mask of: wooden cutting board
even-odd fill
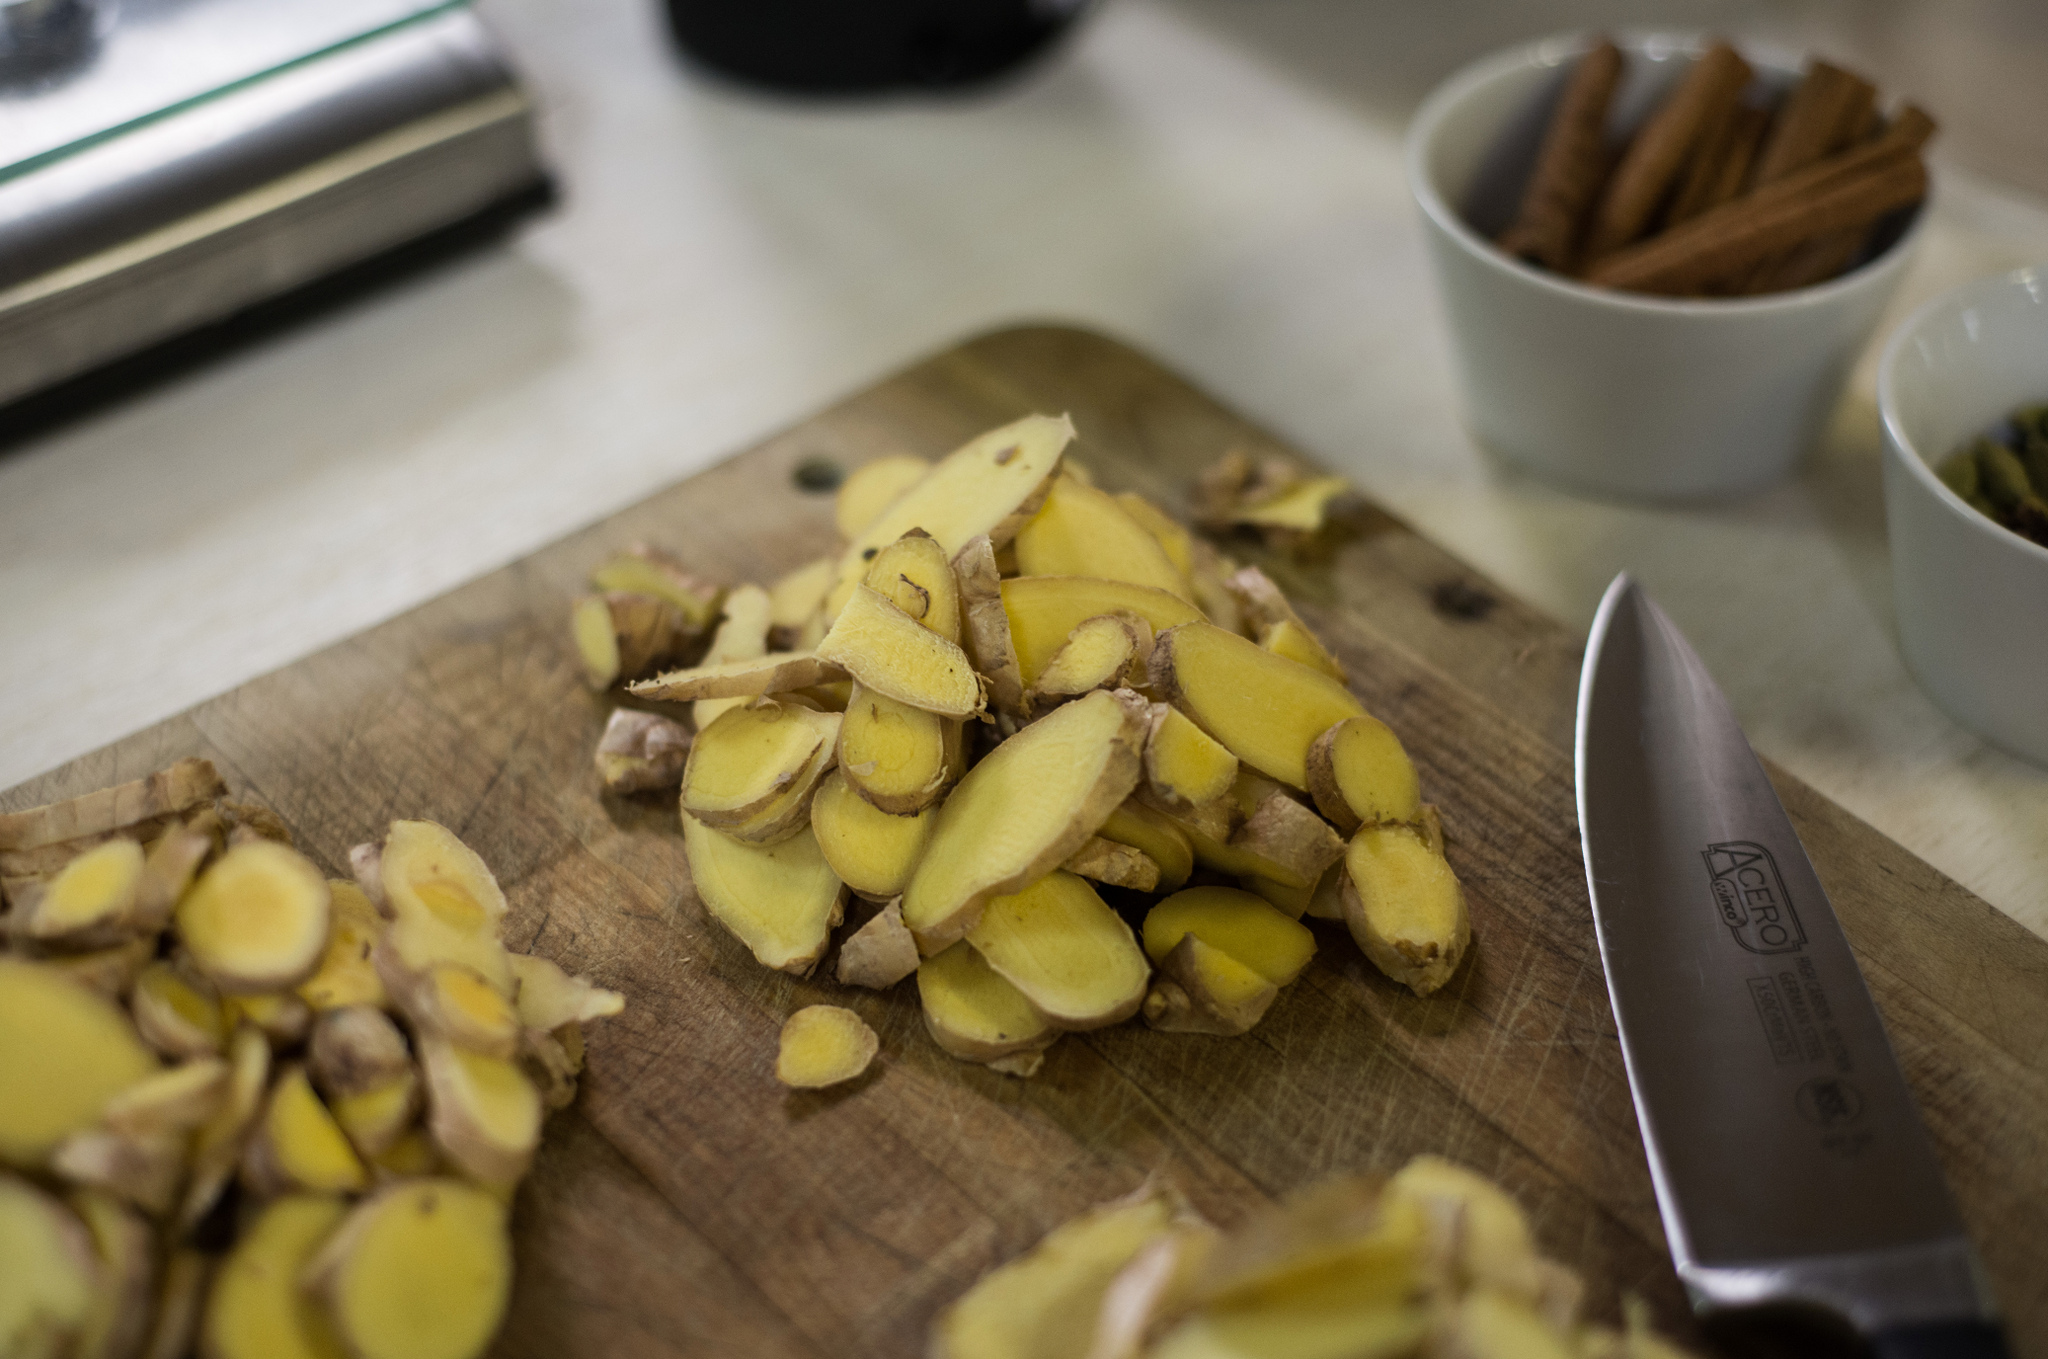
[[[831,496],[800,490],[794,470],[818,458],[848,467],[893,451],[939,456],[980,430],[1032,411],[1072,412],[1097,479],[1182,510],[1192,474],[1229,448],[1284,452],[1274,440],[1139,354],[1086,331],[1030,327],[1000,332],[941,354],[638,506],[390,622],[1,795],[7,811],[128,779],[187,754],[214,759],[237,794],[273,806],[331,874],[393,817],[431,817],[455,829],[494,867],[512,902],[507,940],[627,993],[629,1009],[592,1030],[583,1097],[555,1120],[516,1210],[519,1284],[499,1355],[898,1356],[920,1354],[931,1317],[978,1276],[1072,1214],[1163,1171],[1219,1222],[1332,1170],[1391,1169],[1416,1152],[1446,1153],[1501,1179],[1533,1210],[1545,1249],[1588,1273],[1594,1313],[1612,1317],[1623,1289],[1649,1298],[1665,1326],[1684,1328],[1684,1299],[1669,1264],[1594,945],[1575,825],[1570,740],[1581,641],[1382,514],[1328,563],[1300,567],[1242,548],[1281,582],[1417,760],[1426,797],[1440,804],[1474,917],[1475,953],[1442,994],[1418,1000],[1378,976],[1339,928],[1319,924],[1319,959],[1247,1038],[1155,1034],[1136,1024],[1061,1040],[1035,1080],[1017,1080],[947,1058],[924,1035],[913,983],[883,995],[847,989],[766,971],[704,914],[692,893],[672,800],[601,797],[589,757],[611,702],[585,692],[568,639],[567,608],[591,565],[638,538],[668,544],[707,577],[765,582],[831,546]],[[1873,988],[2022,1354],[2048,1354],[2048,945],[1788,775],[1772,771]],[[822,1000],[854,1007],[882,1036],[879,1066],[847,1090],[790,1094],[771,1077],[779,1025],[797,1007]]]

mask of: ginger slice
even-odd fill
[[[1016,893],[991,897],[965,938],[999,975],[1011,983],[1050,1024],[1067,1030],[1086,1030],[1118,1023],[1136,1013],[1144,999],[1150,968],[1127,923],[1105,904],[1085,879],[1057,869]]]
[[[917,971],[920,959],[915,940],[903,923],[899,903],[892,900],[841,945],[836,970],[837,980],[844,985],[857,985],[875,989],[887,989]]]
[[[1163,1032],[1191,1032],[1233,1037],[1248,1032],[1267,1012],[1279,988],[1268,978],[1191,933],[1183,936],[1161,961],[1163,971],[1144,999],[1143,1012],[1147,1025]]]
[[[851,890],[867,897],[882,899],[900,896],[921,858],[937,820],[937,808],[929,806],[910,815],[890,814],[855,790],[843,766],[824,777],[811,806],[811,826],[828,866]]]
[[[535,1087],[512,1061],[463,1050],[439,1038],[425,1037],[419,1047],[428,1092],[430,1133],[451,1164],[469,1177],[487,1185],[510,1186],[525,1174],[538,1143],[544,1107]]]
[[[0,1162],[28,1168],[38,1167],[65,1138],[96,1123],[113,1097],[160,1069],[154,1055],[144,1046],[117,1005],[61,974],[24,961],[0,956]]]
[[[1333,503],[1352,493],[1349,483],[1343,477],[1325,476],[1306,478],[1272,496],[1239,507],[1232,516],[1234,522],[1263,529],[1288,531],[1295,534],[1312,535],[1322,529],[1328,521]]]
[[[768,593],[757,585],[745,584],[733,589],[724,599],[722,620],[699,664],[705,666],[758,658],[766,654],[768,636],[772,626],[772,604]],[[723,713],[747,703],[744,697],[695,700],[692,711],[693,726],[700,732],[707,728]]]
[[[621,1013],[626,1003],[623,994],[593,985],[586,977],[569,975],[551,960],[534,955],[514,954],[509,957],[519,983],[516,1000],[518,1020],[525,1028],[549,1033],[566,1025],[587,1022]]]
[[[990,705],[999,713],[1015,718],[1024,714],[1023,687],[994,553],[986,534],[972,539],[957,552],[952,562],[963,613],[963,644],[977,671],[987,683]]]
[[[783,840],[804,826],[817,783],[838,760],[837,741],[843,715],[817,711],[801,703],[762,699],[723,714],[694,740],[684,774],[680,805],[684,817],[726,832],[736,839],[765,844]]]
[[[259,840],[236,845],[203,873],[175,910],[178,930],[194,964],[227,994],[289,989],[310,976],[320,962],[328,940],[331,896],[326,878],[302,854],[271,841]]]
[[[807,829],[770,847],[740,843],[689,818],[684,821],[685,848],[696,892],[708,913],[745,945],[764,966],[806,976],[827,949],[832,928],[842,920],[845,888],[821,854],[816,837]]]
[[[513,1264],[505,1204],[487,1191],[445,1177],[396,1183],[354,1207],[302,1274],[326,1305],[326,1313],[353,1359],[474,1359],[485,1351],[501,1323],[512,1290]]]
[[[370,1163],[384,1155],[402,1138],[411,1131],[422,1104],[422,1087],[418,1074],[409,1067],[385,1084],[357,1094],[335,1097],[330,1105],[335,1122],[361,1158]]]
[[[439,962],[417,973],[394,968],[386,980],[394,1001],[417,1033],[436,1035],[470,1051],[508,1059],[517,1052],[521,1027],[513,1002],[480,973],[457,962]]]
[[[1111,1284],[1144,1247],[1171,1229],[1179,1207],[1164,1189],[1148,1184],[1129,1196],[1091,1210],[1052,1230],[1027,1254],[988,1273],[942,1314],[933,1327],[931,1349],[932,1359],[1073,1359],[1088,1352]]]
[[[1077,876],[1135,891],[1150,892],[1158,887],[1160,876],[1159,865],[1138,848],[1095,835],[1061,865],[1064,870]]]
[[[273,1195],[300,1190],[328,1193],[358,1192],[368,1187],[368,1173],[342,1129],[314,1091],[303,1065],[287,1066],[274,1085],[243,1159],[242,1173],[245,1183],[258,1194]]]
[[[1292,982],[1311,961],[1316,948],[1315,934],[1256,895],[1236,888],[1213,886],[1188,889],[1163,899],[1148,912],[1142,929],[1145,953],[1160,965],[1187,934],[1193,934],[1209,946],[1220,950],[1279,987]]]
[[[1134,695],[1098,691],[1062,707],[1001,744],[969,772],[943,804],[927,850],[903,895],[904,919],[929,954],[967,933],[987,899],[1032,883],[1079,849],[1137,784],[1145,704]]]
[[[775,1073],[778,1082],[795,1089],[818,1089],[842,1083],[863,1075],[879,1050],[879,1038],[857,1013],[839,1006],[811,1005],[792,1014],[781,1030]]]
[[[143,1217],[109,1193],[87,1187],[67,1194],[67,1205],[89,1231],[98,1266],[96,1286],[72,1353],[82,1359],[125,1359],[138,1351],[149,1323],[155,1270],[153,1230]]]
[[[1211,1313],[1244,1313],[1283,1308],[1352,1308],[1403,1304],[1414,1298],[1423,1282],[1428,1237],[1424,1215],[1412,1202],[1383,1192],[1383,1181],[1373,1175],[1336,1176],[1301,1189],[1258,1213],[1211,1251],[1190,1291],[1200,1307]]]
[[[1165,703],[1151,706],[1144,757],[1146,781],[1151,793],[1176,808],[1192,808],[1215,801],[1231,792],[1239,770],[1238,758],[1210,737],[1183,714]]]
[[[898,540],[879,550],[862,581],[925,627],[957,645],[962,641],[962,612],[959,587],[946,551],[923,529],[912,529]]]
[[[1239,880],[1244,889],[1259,895],[1291,919],[1299,920],[1305,917],[1341,921],[1343,917],[1341,893],[1344,871],[1341,858],[1327,868],[1313,886],[1303,887],[1282,883],[1257,875],[1246,875]]]
[[[16,937],[64,947],[92,948],[116,943],[133,929],[133,909],[144,874],[145,854],[140,844],[128,838],[115,838],[98,845],[73,859],[27,900],[16,899],[10,924]]]
[[[1277,876],[1281,882],[1306,888],[1312,886],[1330,866],[1343,858],[1345,844],[1318,815],[1280,787],[1248,771],[1241,771],[1234,790],[1248,817],[1230,838],[1231,847],[1284,867],[1286,873]]]
[[[1016,548],[1019,571],[1026,576],[1074,576],[1114,580],[1159,590],[1186,599],[1190,597],[1187,578],[1173,563],[1156,536],[1111,495],[1068,476],[1055,477],[1039,511],[1017,531]]]
[[[838,764],[850,787],[880,810],[895,815],[911,815],[934,805],[963,768],[962,723],[908,705],[855,684],[839,731]]]
[[[1133,614],[1101,615],[1079,623],[1059,650],[1050,658],[1028,696],[1036,707],[1048,707],[1047,695],[1054,701],[1101,688],[1121,687],[1136,661],[1141,672],[1152,641],[1150,625]]]
[[[851,539],[840,561],[839,580],[827,602],[827,613],[836,616],[878,552],[914,528],[930,533],[949,558],[975,536],[986,535],[997,548],[1013,539],[1019,525],[1035,512],[1074,432],[1070,419],[1034,415],[981,434],[937,463]]]
[[[164,1055],[181,1059],[219,1054],[229,1032],[218,993],[208,979],[188,973],[170,961],[159,961],[146,966],[137,976],[129,1001],[135,1024],[142,1038]]]
[[[49,1169],[71,1184],[105,1190],[157,1217],[168,1212],[174,1203],[185,1171],[185,1137],[164,1133],[142,1136],[119,1134],[97,1126],[71,1134],[49,1157]]]
[[[322,1092],[332,1100],[381,1088],[412,1069],[410,1050],[400,1028],[378,1008],[362,1005],[323,1012],[314,1027],[309,1048],[309,1071]]]
[[[1000,591],[1023,686],[1036,686],[1044,670],[1078,625],[1092,617],[1127,612],[1144,620],[1157,632],[1201,619],[1200,611],[1186,600],[1168,591],[1131,583],[1076,576],[1025,576],[1000,582]]]
[[[170,826],[147,851],[142,875],[130,913],[136,930],[152,934],[166,928],[177,903],[192,884],[204,863],[222,844],[219,818],[209,811],[185,823]]]
[[[770,643],[779,643],[778,649],[796,649],[795,640],[819,615],[826,596],[836,578],[837,564],[835,559],[827,557],[814,560],[796,568],[774,582],[769,588]]]
[[[1397,736],[1382,722],[1368,715],[1337,722],[1311,745],[1307,761],[1308,788],[1321,812],[1347,836],[1364,823],[1412,823],[1422,816],[1417,772]]]
[[[1252,565],[1236,572],[1224,583],[1241,604],[1245,618],[1262,647],[1324,673],[1341,684],[1349,681],[1343,667],[1299,616],[1278,586],[1259,568]]]
[[[0,1171],[0,1260],[7,1264],[0,1272],[0,1352],[10,1356],[61,1356],[73,1353],[73,1342],[88,1322],[100,1282],[100,1269],[90,1232],[63,1204],[21,1179]]]
[[[370,1158],[373,1173],[381,1184],[400,1179],[417,1179],[445,1173],[446,1167],[437,1148],[424,1130],[414,1127],[392,1142],[388,1148]],[[566,1107],[566,1102],[549,1107]]]
[[[900,454],[882,457],[853,470],[840,485],[835,500],[835,523],[841,538],[854,540],[902,495],[926,477],[932,464],[924,458]]]
[[[807,651],[767,653],[758,657],[726,661],[667,672],[628,684],[627,692],[640,699],[675,701],[781,694],[847,679],[845,671]]]
[[[621,680],[633,680],[681,654],[697,635],[681,611],[665,599],[650,594],[615,592],[580,597],[571,608],[571,629],[587,685],[600,692]]]
[[[1314,866],[1315,856],[1306,865],[1298,860],[1286,862],[1269,857],[1241,839],[1242,826],[1222,837],[1215,834],[1240,814],[1236,800],[1230,797],[1196,810],[1196,814],[1186,814],[1151,803],[1149,808],[1170,822],[1189,841],[1195,862],[1204,867],[1241,878],[1262,877],[1296,890],[1312,888],[1316,878],[1307,869]],[[1290,814],[1282,812],[1274,814],[1294,819]]]
[[[865,585],[857,585],[817,650],[817,655],[840,666],[865,689],[940,716],[963,718],[977,715],[983,707],[981,688],[974,669],[959,646],[918,622],[880,593]]]
[[[956,1058],[999,1067],[1009,1075],[1028,1076],[1036,1072],[1044,1050],[1059,1035],[1014,986],[1000,976],[971,945],[963,941],[921,962],[916,973],[925,1027],[940,1048]]]
[[[1180,889],[1194,868],[1193,850],[1185,833],[1161,814],[1132,799],[1128,799],[1109,814],[1098,833],[1101,838],[1137,848],[1158,867],[1156,890],[1171,892]]]
[[[459,963],[476,971],[502,994],[511,995],[512,979],[504,950],[496,935],[507,908],[503,893],[484,861],[444,827],[428,821],[393,821],[380,850],[364,857],[363,870],[370,873],[392,918],[375,947],[372,960],[388,990],[401,973],[422,974],[441,961]]]
[[[304,1041],[312,1028],[313,1012],[311,1007],[293,991],[224,997],[222,1004],[224,1021],[230,1029],[243,1022],[255,1025],[279,1048],[295,1047]]]
[[[605,788],[612,793],[627,794],[674,788],[680,785],[693,734],[680,723],[654,713],[622,708],[614,710],[607,722],[593,759]]]
[[[1449,1272],[1446,1284],[1458,1289],[1490,1288],[1532,1304],[1542,1298],[1549,1280],[1526,1215],[1514,1198],[1498,1185],[1469,1168],[1437,1156],[1415,1156],[1387,1184],[1389,1195],[1416,1203],[1440,1241],[1442,1262]]]
[[[680,612],[691,629],[700,633],[708,628],[716,615],[721,598],[721,590],[692,576],[672,554],[646,544],[636,544],[623,554],[609,560],[592,572],[591,582],[600,592],[650,595],[666,601]]]
[[[1153,536],[1176,571],[1185,579],[1191,574],[1194,562],[1193,537],[1189,530],[1148,499],[1134,492],[1120,492],[1114,497],[1118,505],[1135,521]]]
[[[382,1007],[388,998],[371,958],[385,927],[383,918],[355,882],[330,878],[330,926],[326,949],[315,972],[297,987],[297,994],[316,1012],[356,1006]]]
[[[1470,942],[1470,921],[1463,892],[1440,847],[1418,827],[1405,825],[1367,825],[1355,834],[1345,854],[1344,908],[1347,925],[1365,955],[1388,977],[1407,986],[1418,995],[1426,995],[1440,988],[1456,970]]]
[[[213,1118],[228,1099],[231,1069],[223,1059],[208,1056],[154,1072],[108,1100],[101,1118],[108,1129],[116,1134],[140,1138],[191,1131]]]
[[[1184,1309],[1187,1290],[1220,1236],[1216,1229],[1185,1208],[1168,1230],[1147,1242],[1117,1274],[1104,1294],[1085,1359],[1140,1359],[1147,1351],[1145,1341],[1161,1331]]]
[[[225,795],[228,789],[210,761],[190,757],[139,780],[91,792],[70,800],[0,816],[0,854],[11,855],[135,828],[181,813]],[[53,871],[60,864],[52,863],[49,869],[5,867],[7,873]]]
[[[1359,701],[1332,678],[1267,651],[1212,624],[1195,622],[1168,630],[1156,640],[1149,671],[1153,692],[1179,709],[1247,765],[1295,788],[1306,789],[1306,753],[1317,737],[1335,723],[1364,713]]]
[[[189,1228],[205,1215],[235,1172],[247,1134],[264,1108],[264,1096],[270,1070],[270,1045],[259,1031],[246,1027],[237,1031],[229,1043],[230,1080],[227,1097],[220,1108],[191,1141],[191,1171],[177,1219],[181,1228]]]
[[[305,1267],[346,1216],[347,1204],[329,1195],[294,1194],[269,1203],[247,1227],[220,1266],[208,1296],[201,1324],[201,1344],[209,1359],[336,1359],[344,1353],[322,1306],[302,1293],[298,1282]]]

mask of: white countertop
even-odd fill
[[[1143,346],[1320,459],[1525,598],[1581,630],[1615,571],[1635,571],[1691,635],[1762,750],[2036,931],[2048,936],[2048,774],[1990,749],[1936,712],[1903,669],[1895,645],[1868,357],[1825,447],[1795,482],[1739,504],[1671,510],[1588,503],[1504,470],[1473,447],[1452,405],[1446,343],[1400,161],[1401,125],[1419,93],[1456,60],[1525,33],[1526,24],[1433,28],[1429,4],[1353,6],[1338,0],[1114,0],[1074,42],[1019,84],[962,100],[854,106],[780,104],[680,71],[645,0],[484,0],[483,8],[537,88],[563,201],[506,242],[471,254],[0,455],[0,786],[9,785],[377,622],[626,504],[957,338],[1013,320],[1054,319],[1095,326]],[[1955,282],[2048,257],[2048,206],[1945,164],[1933,220],[1892,317]],[[1721,4],[1711,17],[1742,36],[1751,7]],[[1602,17],[1580,2],[1563,23]]]

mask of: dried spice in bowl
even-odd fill
[[[1941,480],[1974,508],[2007,529],[2048,548],[2048,403],[2016,409],[2004,422],[1950,454],[1937,471]]]
[[[1603,39],[1574,67],[1552,115],[1518,214],[1497,244],[1521,259],[1604,287],[1671,296],[1751,296],[1809,286],[1840,274],[1860,260],[1883,219],[1924,199],[1928,180],[1920,150],[1936,131],[1933,119],[1909,103],[1888,121],[1878,112],[1875,86],[1844,69],[1816,60],[1783,98],[1767,99],[1742,56],[1724,42],[1708,48],[1620,149],[1610,147],[1606,133],[1609,108],[1623,74],[1623,53]]]

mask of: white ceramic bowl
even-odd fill
[[[2048,550],[1996,525],[1942,484],[1932,469],[1961,443],[1996,424],[2016,407],[2048,400],[2048,268],[2039,266],[1967,284],[1932,301],[1899,328],[1880,358],[1879,401],[1885,432],[1884,486],[1899,631],[1905,660],[1925,690],[1957,722],[2026,759],[2048,767]]]
[[[1465,416],[1474,436],[1497,455],[1554,482],[1599,494],[1654,499],[1727,496],[1768,486],[1791,471],[1824,428],[1856,356],[1866,344],[1917,240],[1924,209],[1888,226],[1882,249],[1852,272],[1817,286],[1753,299],[1678,300],[1592,288],[1510,258],[1490,242],[1512,219],[1557,93],[1586,38],[1548,39],[1482,59],[1454,75],[1426,100],[1407,133],[1407,165],[1448,316]],[[1635,126],[1705,47],[1692,34],[1619,38],[1628,61],[1609,124],[1617,129]],[[1799,62],[1746,50],[1760,78],[1789,89]]]

